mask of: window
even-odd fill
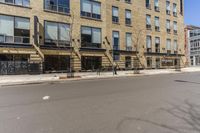
[[[167,33],[170,33],[171,31],[170,24],[170,20],[166,20],[166,27]]]
[[[155,17],[155,31],[160,31],[160,26],[159,17]]]
[[[17,5],[27,7],[31,6],[30,5],[30,0],[0,0],[0,4],[1,2],[4,3],[5,3]]]
[[[151,29],[151,16],[150,15],[146,15],[146,27],[147,29]]]
[[[126,16],[125,21],[126,25],[131,25],[131,10],[125,10],[125,18]]]
[[[125,56],[125,68],[127,69],[131,69],[132,67],[132,60],[131,56]]]
[[[126,50],[128,51],[132,51],[132,33],[126,33]]]
[[[45,6],[44,6],[46,10],[55,11],[56,12],[68,14],[70,11],[70,4],[69,0],[45,0]]]
[[[158,12],[160,11],[159,6],[159,0],[154,0],[154,7],[155,11],[159,11]]]
[[[152,67],[152,58],[151,57],[147,57],[147,67]]]
[[[180,0],[180,14],[183,15],[183,0]]]
[[[0,42],[5,43],[9,43],[26,44],[30,43],[30,20],[26,18],[16,17],[1,15],[0,16]]]
[[[167,53],[171,53],[171,39],[167,39],[166,44]]]
[[[23,18],[15,17],[15,24],[14,33],[15,37],[14,38],[14,42],[19,43],[29,43],[30,35],[30,20],[25,18]]]
[[[173,5],[173,13],[174,17],[177,17],[177,4],[175,2]]]
[[[166,2],[166,14],[169,15],[170,15],[170,11],[171,9],[170,5],[170,1],[168,0]]]
[[[131,0],[125,0],[126,3],[131,3]]]
[[[15,41],[13,39],[14,35],[14,17],[8,16],[0,15],[0,38],[1,36],[0,42],[6,42],[10,43]]]
[[[52,22],[45,21],[45,45],[53,45],[65,47],[66,46],[70,46],[70,28],[69,24],[60,23]]]
[[[26,6],[24,7],[29,7],[30,5],[30,0],[15,0],[15,4],[17,5]]]
[[[101,48],[101,30],[100,28],[96,28],[83,26],[81,28],[81,46],[84,47],[99,48]]]
[[[175,21],[173,22],[174,34],[177,34],[177,22]]]
[[[102,68],[102,57],[92,56],[82,56],[81,59],[81,66],[82,70],[93,70],[91,71],[100,70],[98,69]]]
[[[113,31],[113,49],[116,50],[120,50],[119,43],[119,32],[117,31]]]
[[[155,51],[156,53],[160,53],[160,37],[155,37]]]
[[[101,4],[102,3],[93,1],[87,0],[81,0],[81,16],[92,18],[97,19],[101,19]]]
[[[147,35],[146,38],[146,44],[147,52],[152,52],[152,40],[151,36]]]
[[[119,12],[118,9],[119,11],[118,7],[112,7],[112,22],[115,23],[119,23]]]
[[[151,7],[150,0],[146,0],[146,7],[147,9],[151,9]]]
[[[175,54],[178,50],[177,40],[174,40],[174,48]]]
[[[116,52],[114,52],[113,55],[113,60],[115,61],[119,61],[120,59],[120,53]]]

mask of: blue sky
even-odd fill
[[[185,0],[185,13],[184,11],[185,15],[185,24],[189,24],[193,25],[200,26],[200,0]]]

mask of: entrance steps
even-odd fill
[[[43,61],[44,60],[40,57],[41,56],[36,53],[38,52],[32,52],[34,53],[30,54],[30,62],[33,63],[42,63]]]

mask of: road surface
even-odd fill
[[[200,73],[185,73],[183,74],[175,74],[148,76],[115,78],[111,79],[72,81],[68,81],[57,83],[48,83],[27,85],[9,86],[4,86],[0,88],[0,133],[200,133]]]

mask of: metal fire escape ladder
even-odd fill
[[[107,37],[105,37],[106,42],[102,44],[106,45],[105,46],[106,50],[105,54],[111,64],[111,65],[115,65],[114,60],[113,62],[113,57],[110,52],[111,49],[112,51],[112,48],[109,41]]]
[[[136,52],[136,57],[138,62],[141,66],[144,70],[145,69],[145,65],[143,64],[142,63],[139,56],[139,53]]]
[[[73,48],[74,53],[78,56],[78,57],[81,61],[81,55],[79,51],[80,48],[78,44],[77,44],[75,40],[72,41],[74,42],[73,45],[74,43]],[[79,39],[78,42],[80,42]]]
[[[33,43],[33,46],[36,51],[36,53],[40,56],[43,61],[44,59],[44,54],[42,53],[40,49],[37,45]]]
[[[36,54],[39,55],[42,60],[43,62],[44,60],[44,55],[39,47],[38,48],[39,42],[39,37],[40,39],[39,32],[39,21],[37,16],[34,16],[34,37],[33,35],[34,40],[32,44],[35,50],[36,50]]]

